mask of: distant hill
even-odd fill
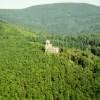
[[[23,9],[17,10],[0,10],[0,19],[8,22],[20,25],[25,26],[29,28],[34,31],[46,32],[57,33],[67,33],[65,34],[72,33],[100,33],[100,7],[87,4],[77,4],[71,3],[65,4],[61,3],[63,4],[55,4],[45,5],[35,6]]]

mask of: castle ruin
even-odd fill
[[[50,53],[54,53],[55,54],[59,53],[59,48],[57,47],[52,46],[52,45],[49,40],[46,40],[45,48],[45,52]]]

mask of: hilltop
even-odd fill
[[[11,23],[27,27],[31,30],[34,31],[42,32],[57,33],[67,34],[74,33],[100,33],[100,7],[87,4],[80,4],[68,3],[63,4],[64,3],[60,4],[55,4],[45,5],[33,6],[28,8],[17,10],[0,10],[0,19]]]

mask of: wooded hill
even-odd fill
[[[92,5],[86,4],[77,4],[71,3],[65,4],[61,3],[63,4],[55,4],[47,5],[35,6],[24,9],[16,10],[0,10],[0,19],[1,19],[8,22],[16,24],[25,26],[31,30],[41,32],[47,32],[55,34],[56,33],[68,34],[75,33],[100,33],[100,7]]]
[[[71,36],[53,35],[45,33],[31,33],[20,27],[15,26],[2,21],[0,21],[0,99],[3,100],[20,100],[73,100],[99,100],[100,76],[100,72],[99,74],[100,68],[100,34],[87,34]],[[58,55],[54,55],[46,53],[45,53],[44,49],[45,41],[47,38],[51,40],[52,43],[60,48],[60,54]]]

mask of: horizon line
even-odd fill
[[[98,5],[91,3],[86,3],[82,2],[84,3],[80,2],[59,2],[61,3],[57,2],[59,3],[47,3],[43,4],[31,5],[26,7],[18,8],[0,8],[0,10],[19,10],[26,9],[32,7],[42,6],[49,5],[62,4],[84,4],[93,6],[100,7],[100,5]]]

